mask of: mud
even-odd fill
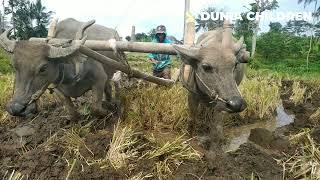
[[[241,145],[249,141],[249,136],[252,136],[252,130],[254,130],[253,133],[257,132],[274,131],[279,128],[284,127],[293,123],[294,121],[294,115],[290,115],[286,113],[282,105],[277,108],[276,113],[277,114],[275,118],[271,120],[267,121],[258,122],[247,125],[232,127],[225,130],[225,133],[229,140],[228,144],[224,147],[224,151],[228,152],[237,150],[240,146]],[[263,135],[261,139],[264,139]]]
[[[267,123],[256,123],[240,127],[236,127],[227,129],[226,133],[229,138],[229,144],[225,147],[224,152],[216,151],[209,151],[205,149],[196,141],[192,143],[193,147],[204,154],[202,161],[188,161],[183,163],[179,167],[168,179],[251,179],[253,175],[257,179],[282,179],[282,167],[274,160],[280,158],[282,152],[289,153],[295,149],[288,142],[287,135],[299,131],[299,128],[310,127],[309,118],[316,110],[320,105],[320,95],[316,92],[304,103],[296,106],[289,101],[290,93],[292,82],[288,81],[284,81],[282,91],[283,109],[279,106],[277,118]],[[58,104],[53,103],[47,106],[45,110],[32,119],[18,119],[12,118],[10,123],[0,127],[0,178],[6,173],[14,170],[29,176],[30,179],[65,179],[72,166],[73,158],[68,151],[55,144],[47,145],[48,139],[56,134],[58,136],[62,129],[66,130],[86,125],[91,122],[93,123],[82,138],[87,148],[81,148],[80,153],[84,156],[90,159],[100,159],[105,158],[107,150],[112,138],[112,130],[116,121],[112,116],[108,119],[96,119],[85,116],[77,122],[71,122],[66,119],[65,110]],[[139,172],[150,170],[152,163],[147,160],[137,162],[136,166],[130,170],[114,170],[111,168],[102,168],[94,165],[89,167],[84,160],[77,160],[68,179],[127,179]],[[317,142],[320,142],[320,129],[314,129],[312,135]],[[171,134],[166,134],[162,136],[169,136],[170,138]],[[153,177],[149,179],[157,179]]]
[[[308,86],[310,85],[302,82],[302,85],[307,87],[306,95],[312,94],[311,95],[308,99],[307,97],[305,101],[306,102],[300,103],[296,105],[289,99],[292,94],[292,89],[293,81],[282,81],[282,92],[281,97],[283,104],[284,107],[289,114],[294,114],[295,116],[294,128],[312,128],[313,124],[310,121],[310,116],[315,113],[320,106],[320,94],[319,90],[314,90],[316,89]]]

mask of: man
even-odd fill
[[[157,77],[168,79],[171,79],[171,66],[172,62],[170,56],[171,55],[162,54],[158,54],[154,53],[149,55],[149,60],[152,64],[153,62],[153,75]],[[153,42],[158,43],[164,43],[169,44],[173,43],[167,38],[166,27],[163,25],[161,25],[156,28],[155,40],[154,38]]]

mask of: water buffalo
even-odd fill
[[[231,113],[242,112],[246,107],[246,103],[243,98],[242,98],[237,85],[239,85],[244,75],[244,64],[249,58],[249,52],[246,51],[245,46],[243,42],[243,38],[236,42],[232,35],[232,30],[230,25],[227,21],[221,29],[206,32],[199,37],[195,46],[183,46],[173,45],[183,62],[182,73],[181,75],[183,84],[189,91],[188,99],[191,116],[190,131],[193,132],[199,110],[199,105],[204,104],[207,106],[213,107],[218,110]],[[191,70],[187,72],[184,72],[186,64],[191,66]]]
[[[112,97],[110,81],[115,71],[109,67],[91,59],[78,52],[80,44],[74,44],[64,47],[57,47],[45,43],[29,41],[14,41],[8,39],[9,30],[1,35],[0,43],[4,49],[13,53],[12,64],[16,72],[15,77],[15,85],[14,94],[11,101],[7,104],[6,108],[9,113],[14,116],[26,116],[36,112],[36,101],[49,86],[53,84],[56,92],[60,97],[72,118],[77,118],[78,114],[71,101],[71,97],[75,98],[80,96],[92,89],[93,99],[93,103],[92,107],[93,111],[99,115],[106,115],[110,113],[102,105],[103,100],[110,102]],[[84,36],[89,40],[108,40],[113,39],[118,40],[120,39],[116,31],[103,26],[97,25],[92,21],[87,23],[80,22],[74,19],[67,19],[57,23],[55,37],[63,39],[80,39]],[[99,52],[113,59],[119,60],[120,58],[112,52]]]

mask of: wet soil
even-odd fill
[[[282,91],[281,98],[283,102],[283,105],[287,112],[295,115],[295,120],[294,125],[293,123],[294,128],[312,128],[313,124],[310,121],[310,116],[317,111],[317,110],[320,106],[320,92],[314,88],[310,88],[308,84],[302,82],[301,84],[304,86],[308,86],[305,94],[307,95],[311,94],[311,96],[304,101],[306,102],[300,103],[296,105],[289,99],[292,94],[292,89],[293,81],[282,81]]]
[[[150,162],[147,160],[137,162],[135,167],[130,170],[114,170],[111,168],[102,168],[96,165],[88,166],[84,160],[77,160],[70,174],[69,172],[71,167],[74,160],[70,152],[53,143],[48,146],[49,138],[56,134],[58,138],[61,131],[83,126],[93,121],[93,125],[89,128],[83,137],[86,148],[80,148],[80,153],[90,159],[100,159],[105,158],[107,150],[112,138],[112,133],[116,120],[112,117],[108,119],[98,119],[83,117],[77,122],[71,122],[66,119],[65,110],[58,103],[54,103],[47,106],[37,117],[30,119],[24,119],[12,118],[10,123],[0,126],[0,177],[3,177],[6,172],[11,172],[14,170],[29,176],[30,179],[65,179],[69,173],[69,179],[125,179],[139,172],[150,170]],[[281,124],[273,123],[271,128],[261,125],[246,125],[247,127],[236,127],[226,130],[227,135],[229,131],[229,143],[235,145],[222,151],[211,151],[204,149],[197,140],[193,140],[192,144],[195,149],[203,153],[202,161],[188,161],[181,164],[178,168],[168,179],[251,179],[253,175],[257,179],[282,179],[282,167],[278,165],[275,159],[281,158],[281,152],[291,153],[296,147],[289,146],[287,135],[297,132],[301,128],[310,127],[309,118],[316,110],[320,105],[320,94],[316,92],[304,103],[296,105],[292,104],[289,100],[291,93],[292,81],[283,81],[282,96],[284,111],[289,115],[294,114],[294,122]],[[316,141],[320,141],[320,129],[315,129],[312,134]],[[170,134],[166,134],[162,137],[170,137]],[[156,179],[154,176],[149,179]]]

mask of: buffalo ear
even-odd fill
[[[189,65],[193,65],[198,62],[200,61],[200,48],[190,46],[180,45],[173,45],[173,46],[177,53],[181,58],[181,59],[184,63]]]
[[[250,52],[246,51],[242,52],[241,53],[241,54],[238,60],[239,63],[248,63],[250,59]]]

